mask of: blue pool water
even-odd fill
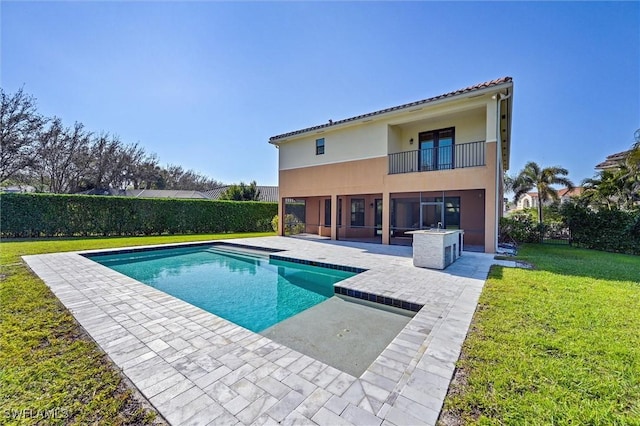
[[[90,256],[92,260],[253,331],[258,332],[313,306],[334,295],[333,284],[350,277],[356,273],[277,260],[271,260],[266,257],[226,251],[215,246],[200,246],[198,247],[167,249],[107,255]]]

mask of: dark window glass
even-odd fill
[[[420,169],[423,171],[449,169],[453,168],[454,160],[454,127],[445,129],[423,132],[419,134],[420,164]]]
[[[316,155],[320,155],[324,154],[325,150],[325,142],[324,138],[321,138],[316,140]]]
[[[325,199],[324,208],[324,222],[325,226],[330,226],[331,224],[331,199]]]
[[[460,229],[460,197],[444,197],[444,222],[443,226],[448,229]],[[441,202],[442,198],[437,198],[437,201]]]
[[[382,224],[383,210],[382,199],[376,199],[375,202],[375,221],[374,225],[376,230],[375,234],[378,235],[382,235]]]
[[[351,199],[351,226],[364,226],[365,204],[364,199]]]

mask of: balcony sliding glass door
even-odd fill
[[[419,144],[420,170],[424,171],[452,169],[454,164],[454,149],[454,128],[443,129],[424,132],[419,134]]]

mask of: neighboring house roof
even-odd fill
[[[278,186],[262,186],[258,185],[257,188],[260,192],[259,197],[259,201],[272,202],[278,202]],[[231,185],[226,185],[209,190],[204,193],[207,198],[214,199],[219,199],[221,196]]]
[[[130,196],[140,198],[170,198],[193,199],[207,199],[208,197],[201,192],[197,191],[187,190],[160,190],[138,189],[127,189],[126,192],[126,196]]]
[[[101,195],[122,196],[142,198],[169,198],[192,199],[208,199],[217,200],[231,185],[226,185],[206,191],[178,190],[160,190],[138,189],[130,189],[124,190],[108,188],[106,189],[94,189],[87,191],[80,192],[79,194],[86,195]],[[256,186],[260,192],[259,201],[272,202],[278,202],[278,186]]]
[[[10,185],[12,186],[0,187],[0,192],[13,193],[20,193],[35,192],[36,188],[32,186],[28,185]]]
[[[137,189],[128,189],[126,190],[110,188],[97,188],[90,190],[77,193],[83,195],[90,195],[121,196],[143,198],[173,198],[196,199],[204,199],[208,198],[202,192],[186,190],[159,190]]]
[[[563,188],[557,191],[559,196],[562,197],[569,197],[578,196],[583,192],[583,188],[581,187],[574,187],[574,188],[570,190],[567,188]]]
[[[570,190],[567,188],[561,188],[557,190],[558,196],[561,198],[566,197],[579,196],[583,191],[583,187],[575,187]],[[520,197],[519,201],[523,200],[526,195],[534,199],[538,198],[538,192],[529,192],[524,194]]]
[[[439,100],[489,88],[503,84],[512,82],[512,77],[504,77],[498,79],[485,82],[444,94],[437,96],[385,109],[345,119],[336,121],[331,120],[327,123],[295,131],[273,136],[269,140],[270,143],[274,143],[280,140],[288,137],[339,125],[345,123],[359,120],[391,112],[398,111],[419,106]]]
[[[92,195],[113,196],[126,196],[126,191],[121,189],[107,188],[95,188],[87,191],[78,192],[77,195]]]
[[[626,151],[620,152],[607,156],[605,160],[595,166],[596,169],[603,170],[607,169],[618,168],[624,161],[631,151],[630,149]]]

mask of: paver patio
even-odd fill
[[[493,255],[465,252],[459,260],[442,272],[412,266],[411,247],[273,237],[229,240],[223,242],[284,250],[277,255],[299,259],[362,268],[368,270],[338,284],[349,289],[401,300],[424,306],[359,378],[350,375],[94,262],[76,253],[60,253],[23,257],[28,265],[51,289],[88,333],[167,421],[174,425],[269,424],[367,425],[432,425],[436,422],[490,265],[498,263],[513,266],[512,262],[494,261]]]

